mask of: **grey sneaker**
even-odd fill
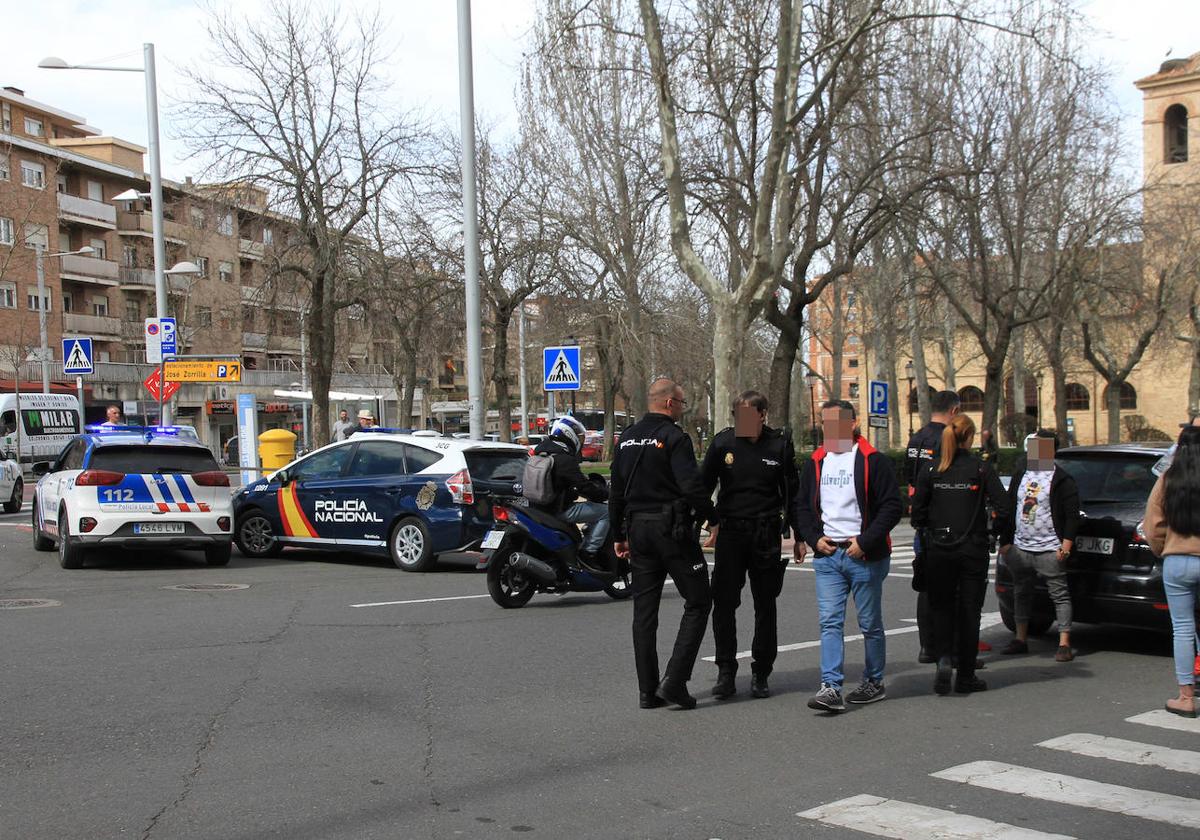
[[[861,683],[859,687],[847,695],[846,701],[853,704],[867,704],[879,701],[886,698],[886,693],[884,683],[866,680]]]
[[[846,708],[841,692],[833,686],[822,683],[819,692],[807,701],[807,706],[813,710],[832,712],[844,712]]]

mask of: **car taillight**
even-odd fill
[[[82,517],[79,522],[79,527],[80,533],[89,533],[96,527],[97,523],[96,519],[89,517]]]
[[[208,472],[193,473],[191,476],[198,486],[215,487],[220,486],[229,487],[230,483],[228,475],[220,471],[206,471]]]
[[[453,503],[469,505],[474,503],[473,487],[469,471],[464,469],[449,477],[445,483],[452,496]]]
[[[125,474],[117,472],[102,470],[85,470],[78,475],[75,480],[75,486],[104,486],[120,484],[125,479]]]
[[[492,514],[495,521],[500,522],[509,522],[509,513],[507,508],[499,505],[493,505],[492,510]]]

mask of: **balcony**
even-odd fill
[[[122,266],[119,269],[119,280],[122,287],[148,291],[153,291],[155,287],[155,278],[153,269],[147,269]],[[166,279],[170,291],[177,292],[187,292],[195,278],[190,275],[167,275]]]
[[[244,259],[255,260],[262,260],[265,253],[265,247],[263,243],[244,238],[239,240],[239,257]]]
[[[99,282],[109,285],[116,285],[119,274],[119,266],[115,261],[80,255],[67,255],[60,258],[60,274],[62,278],[78,280],[89,282]]]
[[[152,236],[153,232],[152,215],[148,212],[137,213],[119,212],[116,215],[116,228],[121,235],[133,235]],[[184,245],[188,243],[188,229],[183,225],[172,220],[164,219],[164,240],[175,244]]]
[[[57,196],[59,215],[61,219],[77,222],[113,231],[116,227],[116,208],[106,203],[59,192]]]
[[[265,350],[267,346],[267,334],[244,331],[242,341],[244,349],[250,349]]]
[[[92,336],[107,336],[120,337],[122,332],[120,319],[114,317],[69,313],[64,313],[63,320],[63,329],[65,333],[77,335]]]

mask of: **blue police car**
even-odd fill
[[[349,439],[330,444],[243,488],[234,496],[235,540],[242,553],[251,557],[275,556],[286,546],[386,554],[401,570],[418,571],[432,568],[438,554],[475,549],[492,526],[492,500],[520,495],[514,486],[520,481],[528,452],[520,445],[444,438],[433,433],[404,433],[387,428],[356,431]]]

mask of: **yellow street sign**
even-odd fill
[[[169,360],[164,363],[165,380],[177,382],[205,382],[236,383],[241,381],[242,366],[240,361],[234,360]]]

